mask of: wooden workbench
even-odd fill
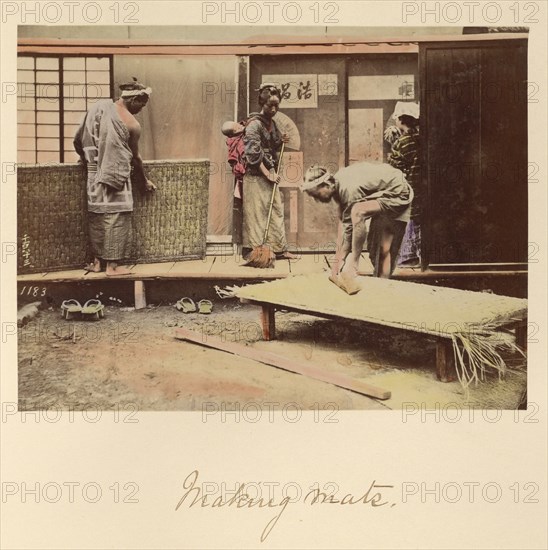
[[[340,320],[351,320],[432,335],[436,340],[436,370],[438,378],[443,381],[454,380],[453,349],[453,337],[456,333],[469,332],[485,326],[509,327],[515,330],[517,344],[526,349],[527,300],[479,292],[475,292],[372,277],[358,277],[362,290],[357,294],[349,296],[328,280],[326,273],[287,277],[282,280],[245,286],[236,293],[240,299],[261,306],[263,339],[268,340],[276,338],[275,321],[275,312],[280,309]]]

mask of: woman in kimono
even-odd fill
[[[243,181],[243,253],[244,257],[254,248],[262,245],[272,194],[272,185],[280,182],[280,178],[277,174],[280,151],[283,143],[288,141],[288,136],[280,132],[273,118],[278,111],[282,95],[280,90],[275,84],[263,84],[259,89],[258,101],[261,111],[250,115],[250,119],[245,128],[244,144],[245,148],[246,171]],[[276,189],[273,203],[271,219],[266,243],[278,258],[296,258],[287,249],[284,221],[283,203],[280,191]]]
[[[388,164],[402,171],[414,191],[415,196],[411,214],[411,219],[407,226],[406,232],[400,249],[399,264],[415,264],[420,263],[421,240],[421,217],[423,213],[423,205],[424,195],[421,190],[420,165],[420,158],[419,154],[420,144],[418,112],[418,104],[400,102],[394,116],[400,135],[392,144],[392,150],[388,158]]]

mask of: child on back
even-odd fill
[[[243,124],[233,121],[226,121],[221,128],[221,132],[227,137],[226,142],[228,149],[228,161],[232,168],[233,173],[235,177],[234,196],[239,199],[242,199],[243,191],[243,177],[245,173],[245,166],[243,161],[244,157],[244,152],[243,135],[245,128]]]
[[[237,122],[231,121],[227,121],[222,125],[221,132],[229,138],[231,138],[242,134],[245,128],[243,124]]]

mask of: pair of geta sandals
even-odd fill
[[[82,306],[77,300],[73,299],[62,301],[61,308],[62,317],[67,320],[71,319],[73,317],[91,318],[99,320],[104,317],[104,306],[98,299],[90,299]]]
[[[190,297],[185,297],[176,302],[175,306],[178,310],[184,313],[192,313],[197,312],[201,314],[210,314],[213,308],[213,304],[210,300],[204,299],[200,300],[197,305]]]

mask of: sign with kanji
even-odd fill
[[[318,75],[314,74],[308,74],[294,75],[263,75],[262,82],[269,82],[274,83],[279,87],[282,92],[282,102],[281,109],[296,108],[317,108],[318,104]]]

